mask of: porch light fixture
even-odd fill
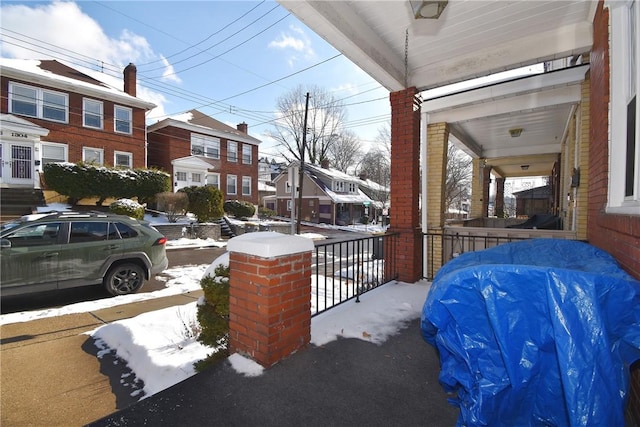
[[[448,0],[437,1],[415,0],[410,0],[409,2],[411,6],[413,14],[415,19],[438,19],[443,12],[448,3]]]
[[[530,165],[529,164],[525,164],[520,166],[522,170],[528,170]]]
[[[523,130],[523,128],[512,128],[514,129],[509,129],[509,133],[512,138],[515,138],[520,136]]]

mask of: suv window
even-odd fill
[[[108,222],[88,222],[79,221],[75,222],[70,222],[70,236],[69,243],[75,243],[97,241],[103,241],[108,239]]]
[[[123,239],[129,238],[133,238],[138,236],[138,232],[131,227],[125,224],[121,223],[117,222],[119,223],[115,223],[120,234]]]
[[[13,247],[42,246],[56,243],[61,225],[61,223],[49,223],[45,224],[35,224],[22,228],[7,236],[6,238],[11,241],[12,248]]]

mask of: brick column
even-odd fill
[[[504,218],[504,190],[505,178],[496,178],[496,190],[495,207],[494,212],[496,217],[500,218]]]
[[[401,91],[390,93],[390,100],[392,116],[391,125],[391,188],[390,231],[399,234],[396,256],[396,263],[399,274],[399,280],[410,283],[417,281],[422,277],[421,261],[422,257],[422,242],[419,217],[420,161],[420,108],[416,101],[417,90],[414,86]]]
[[[230,353],[240,353],[246,355],[265,367],[269,367],[308,344],[310,340],[311,306],[311,254],[314,246],[311,240],[300,237],[271,232],[254,232],[235,237],[228,242],[227,248],[230,253],[229,263],[230,269],[229,339]]]

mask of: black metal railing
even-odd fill
[[[313,316],[354,298],[359,302],[359,295],[397,278],[398,274],[395,259],[397,240],[397,234],[385,234],[368,237],[329,243],[322,242],[316,244],[312,262],[312,283],[311,310]]]
[[[423,277],[428,280],[432,280],[441,266],[462,253],[481,250],[497,246],[501,244],[541,237],[553,238],[572,239],[576,238],[575,232],[554,230],[528,230],[510,231],[506,229],[482,229],[473,231],[463,227],[464,232],[459,231],[454,227],[446,228],[441,231],[423,233],[423,260],[427,260],[423,264]]]

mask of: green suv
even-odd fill
[[[101,213],[56,212],[52,213],[27,215],[18,220],[2,223],[0,234],[0,290],[2,296],[13,295],[91,285],[102,284],[111,295],[121,295],[136,292],[145,280],[167,268],[168,264],[165,245],[167,239],[147,222],[120,215]]]

